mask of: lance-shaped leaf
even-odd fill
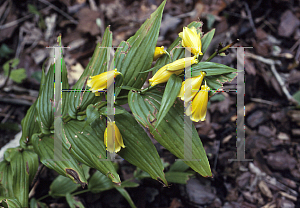
[[[36,115],[38,116],[37,118],[39,122],[41,130],[44,134],[49,134],[50,132],[50,128],[52,125],[54,121],[54,69],[54,65],[51,65],[48,72],[46,76],[45,83],[38,98],[36,106],[37,110]]]
[[[208,32],[202,37],[201,38],[202,48],[202,52],[203,54],[200,59],[201,60],[208,48],[214,35],[215,31],[215,29],[212,29],[212,30]]]
[[[126,199],[129,204],[131,208],[136,208],[136,207],[128,192],[123,188],[120,187],[116,187],[117,191]]]
[[[93,55],[86,68],[79,79],[74,86],[72,92],[65,92],[69,94],[68,101],[73,100],[69,104],[68,115],[75,119],[78,111],[83,110],[91,103],[95,103],[102,100],[102,96],[95,96],[95,94],[89,91],[82,91],[82,89],[88,90],[88,86],[84,88],[85,83],[89,78],[91,76],[97,75],[106,71],[107,71],[107,53],[109,53],[112,46],[112,34],[109,29],[109,27],[107,27],[103,36],[102,43],[98,43],[96,47]]]
[[[230,73],[219,75],[207,76],[203,79],[207,82],[207,84],[210,88],[209,96],[212,96],[215,92],[216,94],[216,90],[218,90],[224,86],[222,85],[226,82],[231,82],[237,75],[237,73],[233,72],[234,73]],[[202,63],[204,63],[203,61]]]
[[[111,179],[115,183],[120,183],[120,179],[111,161],[106,158],[106,152],[103,140],[99,139],[99,137],[95,131],[103,131],[98,129],[92,129],[89,125],[85,127],[81,132],[81,130],[84,125],[84,121],[76,121],[72,120],[67,123],[63,125],[64,135],[63,142],[66,147],[75,158],[79,161],[91,167],[95,168]],[[104,135],[104,132],[101,134]]]
[[[167,51],[171,54],[172,58],[172,62],[181,58],[184,58],[185,56],[185,50],[186,49],[182,48],[181,42],[181,38],[180,37],[176,37],[178,38],[168,47]],[[155,66],[161,65],[165,65],[169,63],[169,59],[168,55],[164,54],[156,63]],[[202,22],[194,22],[196,21],[192,22],[186,27],[190,28],[192,27],[199,28],[203,26]],[[155,74],[159,69],[160,68],[157,68],[151,73]]]
[[[125,147],[120,149],[122,150],[118,153],[122,158],[150,174],[152,178],[161,181],[167,185],[167,181],[165,179],[163,169],[164,169],[160,158],[151,140],[143,129],[136,121],[133,116],[124,109],[120,107],[116,106],[116,109],[122,110],[124,112],[121,114],[115,114],[115,120],[116,124],[119,129],[122,136]],[[104,139],[103,132],[107,126],[104,120],[100,121],[100,120],[93,124],[93,128],[98,132],[98,135],[102,142]]]
[[[237,72],[237,69],[221,64],[212,62],[199,62],[199,63],[192,66],[192,73],[193,77],[198,76],[199,76],[202,71],[206,72],[206,77],[211,76],[219,75],[233,72]]]
[[[26,174],[29,175],[29,184],[31,184],[38,169],[39,163],[38,155],[32,150],[28,149],[24,149],[22,152],[22,154],[26,169]]]
[[[104,175],[101,172],[97,171],[90,177],[89,182],[88,189],[93,193],[99,193],[103,191],[109,190],[113,188],[114,188],[114,184],[112,183],[110,179],[109,179]]]
[[[188,133],[192,134],[192,141],[186,141],[192,145],[188,147],[192,158],[184,158],[184,138],[184,117],[183,113],[184,111],[182,103],[177,101],[170,109],[157,129],[154,128],[156,120],[156,113],[160,106],[162,98],[162,93],[156,90],[153,90],[142,95],[136,92],[131,91],[128,98],[130,107],[135,118],[144,126],[149,129],[151,133],[158,142],[172,153],[177,157],[182,160],[194,170],[203,176],[212,176],[210,168],[206,154],[201,141],[196,130],[194,126],[190,126],[186,125],[187,130]]]
[[[29,144],[31,143],[31,138],[34,133],[36,133],[40,132],[40,129],[36,119],[36,107],[37,99],[32,106],[29,108],[25,116],[22,120],[21,122],[22,130],[22,136],[19,142],[21,147],[24,148]]]
[[[38,134],[34,134],[32,138],[35,151],[39,156],[42,163],[47,167],[54,170],[62,175],[71,178],[76,184],[76,182],[84,186],[88,183],[85,177],[82,169],[79,165],[77,160],[73,158],[71,154],[64,148],[63,149],[63,144],[59,141],[54,141],[54,136],[53,134],[41,137],[40,139]],[[55,138],[57,140],[60,138]]]
[[[67,70],[63,55],[62,54],[62,59],[61,64],[62,62],[61,71],[62,69],[61,76],[61,80],[62,84],[61,89],[63,90],[67,90],[69,89],[69,85],[67,75]],[[66,115],[68,112],[68,107],[69,107],[72,100],[68,100],[69,94],[69,92],[63,91],[62,92],[62,116]]]
[[[16,198],[12,197],[6,197],[0,196],[0,206],[6,208],[22,208],[22,205],[21,204]]]
[[[24,207],[28,207],[29,186],[29,174],[26,173],[26,165],[23,159],[23,156],[21,152],[22,150],[18,148],[16,148],[12,151],[16,151],[16,152],[11,159],[11,167],[13,175],[13,189],[15,198],[19,201],[23,208]]]
[[[83,204],[79,201],[76,201],[74,196],[73,196],[69,193],[66,194],[66,199],[68,204],[70,208],[85,208]]]
[[[121,42],[120,47],[116,52],[115,56],[116,60],[116,67],[124,76],[124,80],[123,85],[137,88],[141,88],[146,80],[148,73],[139,73],[148,70],[151,66],[159,32],[161,21],[163,9],[166,2],[167,1],[163,1],[156,11],[151,14],[150,18],[146,20],[137,32],[125,42],[126,41]],[[116,96],[118,93],[116,91]]]
[[[194,175],[194,173],[182,172],[177,172],[169,171],[165,174],[166,176],[167,181],[171,183],[186,184],[190,177],[190,176]]]
[[[48,208],[48,206],[46,204],[39,201],[38,201],[33,197],[32,199],[31,197],[30,204],[30,208]]]
[[[50,186],[49,195],[51,195],[53,197],[61,197],[66,196],[67,193],[71,193],[78,189],[80,185],[78,184],[73,183],[71,179],[63,176],[61,175],[60,175],[54,179]]]
[[[157,117],[156,128],[160,123],[168,112],[170,108],[171,108],[179,93],[181,88],[182,82],[181,78],[178,76],[174,74],[169,78],[162,98],[161,104]]]
[[[14,197],[13,186],[14,181],[13,176],[12,170],[11,167],[10,162],[9,162],[5,160],[0,162],[0,186],[1,184],[0,193],[1,195],[7,197]]]

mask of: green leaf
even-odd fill
[[[218,90],[224,86],[222,85],[226,82],[231,82],[237,75],[237,73],[235,72],[231,73],[229,73],[221,75],[217,75],[209,76],[204,77],[204,79],[207,83],[207,84],[210,88],[209,96],[212,96],[215,92],[216,94],[216,90]],[[204,63],[203,61],[202,63]]]
[[[137,88],[141,88],[146,80],[148,73],[139,73],[148,70],[151,66],[159,32],[161,21],[163,9],[166,2],[167,1],[163,1],[156,11],[151,14],[150,18],[146,20],[137,32],[125,42],[126,41],[121,42],[119,46],[120,48],[116,52],[115,56],[116,62],[116,67],[124,76],[123,85],[129,86]],[[120,93],[116,91],[116,96]]]
[[[139,184],[131,181],[125,180],[127,181],[122,182],[120,188],[134,188],[139,186]]]
[[[157,117],[156,128],[160,123],[168,112],[170,108],[171,108],[179,93],[182,85],[182,79],[174,74],[169,78],[169,79],[166,86],[162,99],[159,111]]]
[[[6,208],[22,208],[22,205],[21,204],[16,198],[12,197],[6,197],[0,196],[0,206]]]
[[[114,107],[123,111],[124,113],[115,115],[115,120],[116,124],[119,129],[122,136],[125,147],[121,149],[118,153],[123,159],[149,173],[153,179],[160,180],[167,184],[164,176],[162,163],[154,145],[151,140],[146,133],[142,128],[136,121],[132,115],[122,108],[118,106]],[[98,120],[92,127],[98,132],[98,136],[102,142],[104,139],[104,133],[106,126],[105,120]]]
[[[120,194],[126,199],[129,204],[131,208],[136,208],[136,207],[130,196],[126,190],[124,188],[116,187],[117,191],[119,191]]]
[[[40,13],[34,5],[30,4],[28,4],[27,7],[29,12],[36,15],[40,15]]]
[[[202,47],[202,51],[203,55],[200,57],[200,61],[201,60],[208,48],[211,42],[215,32],[215,29],[212,29],[212,30],[206,33],[201,39]]]
[[[69,204],[70,208],[85,208],[81,202],[80,201],[76,201],[74,196],[73,196],[69,193],[67,193],[66,196],[67,203]]]
[[[92,103],[95,103],[102,100],[102,96],[95,96],[93,92],[87,91],[82,91],[82,89],[88,90],[88,87],[83,87],[90,76],[94,76],[107,71],[107,51],[110,51],[106,47],[112,47],[112,34],[109,29],[109,27],[107,27],[103,36],[102,43],[98,43],[96,47],[93,55],[86,68],[79,79],[74,86],[72,92],[66,92],[69,96],[67,100],[73,100],[69,104],[68,112],[69,116],[75,119],[78,112],[85,110],[88,105]]]
[[[41,162],[47,167],[54,170],[60,174],[64,176],[69,177],[73,182],[81,184],[83,187],[88,183],[84,175],[82,168],[78,165],[78,161],[73,158],[68,151],[63,147],[63,143],[54,140],[54,134],[44,136],[40,138],[38,134],[34,134],[32,138],[32,142],[34,147],[35,152],[39,155]],[[60,138],[55,138],[56,140]],[[56,151],[55,153],[54,155],[54,151]],[[55,142],[55,147],[54,145]]]
[[[22,134],[21,138],[19,142],[21,147],[25,148],[27,145],[31,144],[31,138],[34,133],[39,133],[40,131],[40,129],[36,119],[36,107],[37,99],[32,106],[29,108],[25,116],[22,120],[21,122],[22,130]]]
[[[11,167],[13,175],[13,185],[12,185],[14,193],[15,198],[19,201],[23,208],[28,206],[29,186],[29,169],[27,173],[26,171],[27,167],[23,158],[22,150],[18,148],[14,148],[15,153],[14,153],[12,158],[11,159]]]
[[[218,101],[219,102],[225,100],[225,96],[223,94],[219,93],[218,94],[214,94],[210,99],[210,101]]]
[[[67,70],[63,55],[62,53],[61,55],[61,83],[62,81],[61,89],[63,90],[67,90],[69,89],[69,85],[67,75]],[[68,100],[69,96],[68,92],[63,91],[62,94],[62,116],[63,116],[67,115],[68,111],[68,109],[71,103],[73,103],[73,100]],[[61,39],[61,36],[59,36],[59,39]]]
[[[23,68],[18,68],[20,69],[15,69],[11,71],[10,78],[15,82],[20,84],[20,82],[21,84],[23,80],[27,78],[26,70]]]
[[[215,16],[212,14],[207,14],[207,26],[210,30],[211,29],[215,21]]]
[[[156,129],[154,128],[156,120],[156,113],[160,106],[162,98],[162,93],[156,90],[151,90],[142,95],[132,91],[129,94],[128,101],[129,99],[129,105],[136,120],[140,123],[145,127],[149,129],[154,138],[163,146],[180,159],[184,159],[184,117],[183,113],[184,111],[183,104],[177,101],[170,109],[164,119],[161,123]],[[184,162],[188,165],[195,171],[205,177],[210,177],[212,176],[210,168],[206,154],[201,141],[195,128],[194,124],[190,130],[192,134],[192,160],[185,159]]]
[[[167,181],[171,183],[186,184],[189,179],[189,177],[193,175],[193,173],[180,172],[176,172],[170,171],[165,174],[166,176]]]
[[[94,108],[96,107],[92,104],[91,104],[87,107],[86,112],[87,119],[82,129],[81,130],[81,131],[88,125],[100,117],[100,113],[99,113],[97,108]]]
[[[33,197],[32,199],[31,197],[30,204],[30,208],[48,208],[48,206],[46,204],[39,201],[38,201]]]
[[[71,193],[78,189],[80,185],[78,184],[73,183],[73,182],[71,179],[61,175],[60,175],[54,179],[50,186],[49,195],[51,195],[53,197],[62,197],[67,195],[67,193]]]
[[[13,186],[14,181],[13,174],[10,163],[5,160],[0,162],[0,183],[1,187],[0,191],[1,191],[0,195],[7,197],[14,197]]]
[[[300,104],[300,90],[296,92],[293,96],[293,97],[298,103],[299,106]]]
[[[88,180],[90,177],[89,170],[90,172],[90,167],[84,164],[81,164],[82,168],[84,172],[85,178]]]
[[[10,48],[4,43],[2,45],[1,43],[0,52],[0,58],[8,58],[10,54],[13,54],[14,52],[15,51]]]
[[[32,73],[31,77],[33,78],[40,83],[41,81],[42,76],[42,72],[40,71],[36,71]]]
[[[29,184],[31,184],[35,176],[38,169],[39,163],[38,155],[32,150],[28,149],[24,149],[22,152],[22,156],[26,167],[26,174],[29,175]]]
[[[6,64],[3,65],[4,75],[7,76],[8,76],[10,66],[11,68],[15,68],[19,63],[21,61],[17,58],[13,58],[15,59],[12,59],[4,63]]]
[[[36,106],[37,110],[36,114],[42,133],[46,134],[50,134],[50,127],[53,125],[54,121],[54,72],[55,68],[54,65],[51,65],[45,79],[45,83],[39,95]]]
[[[109,179],[104,175],[101,172],[97,171],[91,176],[91,177],[89,181],[88,190],[92,192],[93,193],[99,193],[114,188],[114,185],[110,179]]]
[[[116,108],[114,110],[114,115],[126,113],[124,112],[128,112],[124,109]],[[101,115],[107,116],[107,107],[105,106],[106,107],[102,107],[99,112],[100,112]]]
[[[169,172],[183,172],[185,171],[190,167],[182,161],[180,160],[176,160],[171,166],[169,170]]]
[[[63,144],[67,146],[64,147],[70,150],[68,151],[80,162],[85,164],[98,170],[109,177],[114,183],[120,183],[120,179],[111,161],[106,158],[106,152],[104,144],[103,139],[99,139],[99,137],[96,132],[96,131],[102,135],[104,135],[104,129],[92,129],[91,126],[86,126],[81,132],[80,130],[84,124],[84,121],[76,121],[72,120],[67,123],[63,125],[64,135],[63,140]]]
[[[211,76],[224,74],[233,72],[237,72],[237,69],[232,68],[222,64],[211,62],[199,62],[199,63],[192,66],[192,73],[193,77],[198,76],[199,76],[201,71],[205,71],[206,73],[206,77]]]

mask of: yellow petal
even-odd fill
[[[123,142],[122,136],[118,128],[114,122],[108,122],[107,127],[104,133],[104,142],[106,146],[107,151],[112,152],[110,153],[116,152],[116,153],[120,151],[122,146],[124,149],[125,147],[125,146]]]
[[[191,101],[197,93],[200,88],[201,85],[204,77],[205,77],[206,73],[204,72],[200,72],[200,75],[189,79],[187,80],[190,80],[191,88],[190,87],[191,91],[190,95],[187,99],[187,102]],[[182,84],[181,89],[178,96],[179,97],[183,100],[185,99],[185,89],[189,87],[187,85],[186,87],[186,82],[185,80]]]
[[[166,67],[166,70],[171,71],[183,70],[184,68],[192,65],[193,64],[197,64],[198,62],[198,60],[195,55],[194,57],[190,57],[179,59],[171,63],[164,66],[165,69]]]
[[[198,120],[204,121],[206,116],[208,99],[208,93],[210,89],[208,86],[202,84],[201,89],[196,95],[193,100],[190,107],[189,105],[185,113],[189,116],[191,116],[191,120],[196,122],[200,121]]]
[[[202,45],[201,40],[200,33],[198,33],[196,28],[194,27],[191,28],[185,27],[183,29],[183,32],[179,33],[179,37],[183,38],[182,39],[182,46],[187,48],[192,53],[197,56],[199,55],[203,55],[203,53],[201,51]]]
[[[164,50],[164,46],[160,46],[162,47],[156,47],[155,50],[153,60],[155,61],[159,58],[164,54],[166,54],[166,51]]]
[[[151,86],[154,86],[158,84],[167,82],[171,75],[173,74],[180,75],[178,74],[182,73],[183,69],[181,70],[176,71],[172,72],[171,71],[167,71],[165,67],[161,67],[163,68],[159,69],[151,79],[149,79],[149,84],[150,82]]]
[[[89,86],[91,91],[95,93],[97,92],[96,96],[99,96],[100,92],[97,91],[102,91],[102,90],[107,88],[107,83],[109,80],[109,83],[114,83],[111,81],[115,76],[120,74],[120,72],[117,72],[117,69],[114,69],[114,70],[106,72],[100,74],[95,76],[91,76],[89,80],[87,82],[87,86]]]

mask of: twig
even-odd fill
[[[239,42],[239,39],[236,39],[235,41],[226,46],[221,49],[214,52],[206,61],[207,63],[209,61],[216,56],[216,55],[221,53],[225,51],[232,46],[238,42]]]
[[[12,107],[9,111],[5,116],[3,120],[2,119],[1,123],[5,123],[11,115],[12,113],[15,109]]]
[[[253,59],[255,59],[259,61],[267,64],[271,66],[271,70],[275,77],[282,89],[282,90],[286,96],[289,101],[296,105],[298,105],[298,103],[292,96],[289,92],[284,82],[281,78],[275,67],[275,64],[280,65],[281,65],[281,62],[278,60],[267,59],[263,57],[259,56],[249,53],[245,53],[245,56],[247,56]]]
[[[31,106],[33,103],[26,100],[18,99],[6,98],[0,97],[0,102],[2,102],[16,105],[20,105]]]
[[[28,15],[27,15],[21,18],[8,23],[4,25],[0,26],[0,30],[2,30],[13,26],[22,22],[22,21],[26,21],[25,20],[30,18],[30,17],[34,16],[34,14],[30,14]]]
[[[244,1],[245,8],[247,12],[248,19],[252,28],[253,32],[256,33],[256,29],[252,18],[251,10],[249,8],[248,4],[245,2]]]
[[[45,0],[37,0],[49,6],[62,15],[71,21],[72,23],[77,24],[78,24],[78,21],[77,21],[69,15],[54,5],[49,2]]]
[[[10,61],[9,65],[9,69],[7,77],[4,84],[2,84],[4,85],[0,87],[0,91],[1,90],[7,85],[11,72],[12,68],[12,64]]]
[[[36,173],[32,182],[29,190],[31,190],[35,185],[38,179],[40,174],[43,170],[45,166],[42,164],[41,163],[41,167],[40,165]]]
[[[251,98],[251,101],[255,101],[254,102],[266,104],[275,106],[275,104],[273,102],[265,100],[258,98]]]

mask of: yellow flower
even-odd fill
[[[192,52],[191,53],[197,56],[202,55],[204,54],[201,52],[202,45],[201,40],[200,33],[197,33],[197,31],[195,27],[192,27],[191,29],[187,27],[184,27],[182,32],[179,33],[179,37],[183,38],[182,39],[182,45],[183,47],[187,47],[188,50]]]
[[[188,79],[190,84],[191,84],[191,95],[192,96],[188,97],[187,102],[191,101],[194,97],[200,88],[201,85],[204,77],[206,76],[206,73],[201,71],[199,76]],[[181,100],[184,100],[185,96],[185,88],[188,86],[185,86],[186,81],[183,81],[182,84],[181,89],[178,96],[179,98],[180,96]]]
[[[94,95],[99,97],[101,92],[98,91],[103,91],[103,89],[107,89],[107,83],[108,79],[110,82],[108,83],[112,83],[113,82],[109,80],[113,79],[116,75],[122,74],[119,72],[117,72],[117,69],[114,69],[114,70],[106,72],[100,74],[95,76],[91,76],[90,78],[87,82],[87,86],[89,86],[91,91],[96,94]]]
[[[108,122],[107,127],[104,134],[104,142],[108,151],[112,153],[115,152],[117,153],[118,152],[121,150],[121,147],[125,148],[125,146],[123,142],[122,136],[118,128],[114,122]],[[112,137],[114,134],[114,140],[113,142]]]
[[[208,93],[210,89],[206,84],[206,81],[204,86],[203,84],[201,87],[201,89],[196,95],[192,101],[191,105],[189,105],[186,111],[186,115],[191,116],[191,120],[196,122],[200,121],[198,120],[204,121],[206,116],[208,99]]]
[[[186,58],[183,58],[175,61],[171,63],[166,65],[159,69],[151,79],[149,79],[151,86],[162,83],[167,82],[171,75],[174,74],[179,75],[183,71],[186,66],[189,66],[193,64],[198,63],[198,60],[195,58],[197,57],[190,57]]]
[[[156,47],[155,50],[153,60],[155,61],[162,56],[162,55],[168,53],[164,50],[164,46],[160,46],[162,47]]]

